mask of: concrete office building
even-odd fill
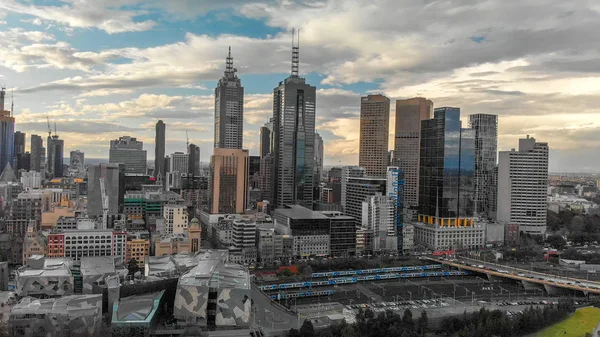
[[[14,159],[15,155],[14,150],[14,137],[15,119],[12,115],[12,111],[5,110],[4,104],[5,92],[5,88],[0,88],[0,168],[4,169],[9,162],[14,167]]]
[[[315,169],[316,175],[319,180],[315,183],[317,183],[321,180],[323,173],[323,158],[324,154],[323,141],[322,137],[320,136],[318,132],[315,132],[315,139],[314,143],[315,155]]]
[[[23,189],[27,190],[28,189],[39,189],[41,186],[41,174],[42,173],[31,170],[33,171],[27,172],[22,172],[21,174],[20,181],[22,185]]]
[[[313,211],[299,205],[289,205],[284,208],[275,209],[273,215],[275,230],[283,234],[290,235],[293,237],[293,256],[305,258],[312,256],[326,256],[330,255],[330,218],[321,213]]]
[[[365,168],[367,176],[378,178],[384,178],[387,166],[389,165],[388,158],[389,115],[390,105],[390,99],[382,95],[369,95],[365,97],[361,97],[360,124],[359,166]]]
[[[398,167],[404,174],[404,207],[417,207],[419,198],[419,173],[420,151],[421,121],[430,119],[433,108],[433,102],[424,98],[417,97],[409,99],[396,101],[395,138],[393,161],[393,165]]]
[[[414,243],[424,246],[433,251],[440,250],[465,249],[479,249],[485,246],[485,228],[486,222],[474,221],[472,219],[466,224],[457,226],[435,225],[419,222],[413,223],[414,229]]]
[[[185,154],[181,152],[175,152],[169,156],[170,160],[169,161],[169,168],[168,172],[173,173],[188,173],[188,161],[189,157],[188,154]]]
[[[70,168],[74,170],[83,170],[85,166],[84,165],[84,160],[85,156],[84,152],[78,151],[80,150],[70,151]]]
[[[347,205],[347,192],[348,182],[351,177],[365,177],[366,173],[365,169],[361,167],[357,166],[344,166],[341,170],[341,202],[342,208],[345,212]]]
[[[350,177],[347,182],[346,195],[346,206],[344,210],[345,215],[351,216],[355,218],[357,226],[361,226],[363,217],[363,202],[367,201],[368,197],[380,194],[384,195],[386,192],[386,186],[387,180],[384,178],[351,177]]]
[[[43,168],[44,162],[45,161],[41,159],[44,157],[45,150],[43,146],[43,140],[40,136],[31,134],[31,155],[30,170],[32,171],[41,172]]]
[[[87,172],[88,182],[88,194],[87,213],[90,218],[98,217],[102,217],[103,213],[100,176],[104,179],[104,186],[106,195],[108,199],[108,214],[116,214],[120,213],[123,205],[125,192],[124,187],[124,174],[125,168],[124,164],[101,164],[99,165],[93,165],[89,166]]]
[[[146,173],[147,155],[146,151],[143,148],[143,142],[137,140],[136,138],[128,136],[123,136],[116,140],[110,140],[109,159],[109,163],[121,163],[125,165],[125,172],[130,173]]]
[[[214,214],[242,213],[246,210],[248,193],[249,159],[249,155],[248,150],[236,149],[215,148],[211,157],[210,172],[210,191],[209,199],[210,212]]]
[[[229,48],[229,53],[226,62],[226,68],[223,76],[219,81],[215,91],[215,114],[214,147],[219,148],[242,149],[243,145],[243,117],[244,89],[241,84],[241,81],[236,74],[237,69],[233,67],[233,59],[231,56],[231,48]]]
[[[370,243],[371,250],[378,252],[385,251],[389,252],[393,251],[397,251],[398,243],[398,238],[396,234],[395,213],[396,215],[396,201],[388,196],[377,193],[376,195],[368,196],[362,204],[362,228],[372,234],[372,243]]]
[[[50,178],[63,177],[64,147],[64,140],[58,138],[60,137],[55,133],[55,134],[47,138],[47,154],[46,158],[47,162],[47,173]]]
[[[528,234],[546,235],[547,206],[548,164],[549,143],[536,142],[535,138],[528,136],[524,139],[519,139],[519,150],[499,151],[498,181],[497,221],[506,225],[518,225],[521,231]]]
[[[267,155],[272,152],[273,146],[273,133],[272,135],[273,127],[273,122],[275,118],[271,117],[268,122],[263,125],[260,129],[260,143],[259,147],[260,151],[260,157],[261,159]]]
[[[230,260],[235,263],[246,264],[252,264],[257,262],[256,234],[257,227],[257,223],[250,219],[242,219],[240,220],[234,220],[232,228],[232,239],[233,249],[230,249]]]
[[[334,214],[330,215],[325,212],[321,212],[330,218],[330,255],[338,257],[343,257],[354,256],[356,253],[356,220],[352,217],[339,214]]]
[[[51,232],[48,236],[47,257],[64,257],[69,258],[75,261],[79,261],[83,257],[89,257],[110,256],[115,257],[115,261],[120,264],[124,263],[126,258],[127,232],[115,231],[109,229],[103,230],[94,230],[57,231]]]
[[[497,156],[498,120],[498,116],[489,114],[475,114],[469,116],[469,123],[470,127],[475,133],[475,151],[474,192],[475,214],[480,217],[488,219],[493,218],[496,212],[496,201],[497,189],[495,175]]]
[[[291,75],[283,81],[273,91],[273,140],[274,144],[273,184],[274,197],[272,201],[276,209],[285,205],[299,204],[312,209],[313,205],[313,192],[314,153],[316,101],[316,88],[307,83],[305,78],[299,77],[299,47],[294,44],[292,48],[292,68]]]
[[[155,126],[155,161],[155,166],[153,174],[154,178],[158,178],[160,176],[164,180],[165,172],[165,149],[166,131],[166,127],[165,123],[160,119]]]
[[[174,205],[168,204],[163,207],[163,216],[165,220],[165,234],[180,234],[187,230],[188,226],[188,217],[187,208],[182,205]]]

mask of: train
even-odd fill
[[[434,271],[432,272],[397,273],[393,273],[378,275],[373,275],[337,278],[320,281],[309,281],[290,283],[278,284],[262,285],[258,287],[263,291],[276,290],[299,288],[306,288],[322,286],[329,286],[343,284],[353,284],[362,281],[369,281],[386,280],[404,278],[435,277],[438,276],[458,276],[469,275],[469,271]]]
[[[390,273],[399,272],[416,271],[438,269],[442,269],[442,264],[433,264],[435,265],[411,266],[398,267],[382,268],[373,269],[353,270],[342,271],[322,272],[312,273],[312,278],[331,277],[368,274]]]
[[[276,300],[291,298],[311,297],[316,296],[328,296],[333,294],[335,292],[332,290],[322,290],[320,291],[310,291],[291,293],[282,293],[270,295],[269,296],[271,299]]]

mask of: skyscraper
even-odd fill
[[[14,152],[14,132],[15,120],[12,115],[11,111],[4,110],[5,92],[5,88],[0,88],[0,169],[4,169],[7,163],[11,163],[11,166],[14,166],[13,163],[15,155]]]
[[[171,173],[176,172],[180,174],[183,173],[187,173],[189,159],[188,154],[185,154],[181,152],[176,152],[172,154],[171,153],[169,164],[170,164],[169,168],[169,172]]]
[[[236,149],[226,149],[214,148],[213,156],[211,156],[210,171],[210,184],[211,192],[209,193],[210,203],[210,212],[214,214],[243,213],[246,210],[248,193],[249,159],[249,155],[248,150]]]
[[[476,215],[487,218],[491,218],[495,214],[496,204],[497,187],[495,181],[495,173],[497,157],[497,145],[498,123],[497,115],[485,114],[475,114],[469,116],[469,120],[470,128],[474,130],[475,134],[475,144],[474,199]]]
[[[365,169],[361,167],[357,166],[346,166],[341,168],[341,203],[343,211],[347,213],[346,209],[347,205],[347,195],[348,189],[347,191],[348,183],[349,179],[353,177],[361,177],[359,178],[365,177],[366,173]]]
[[[386,169],[388,165],[388,149],[389,117],[390,103],[389,98],[382,95],[369,95],[365,97],[361,97],[360,124],[359,166],[365,168],[367,176],[371,177],[384,178],[386,175]]]
[[[243,145],[243,109],[244,89],[241,84],[241,82],[236,73],[237,69],[233,67],[233,59],[231,56],[231,46],[226,61],[226,69],[224,75],[219,81],[215,91],[215,120],[214,143],[214,148],[224,148],[241,149]]]
[[[55,134],[47,138],[47,171],[50,178],[63,177],[64,148],[64,140],[60,139],[56,132]]]
[[[164,173],[165,164],[164,166],[165,156],[165,139],[166,127],[165,123],[161,120],[156,123],[155,130],[155,159],[154,178],[157,178],[160,174],[163,179],[165,172]]]
[[[188,156],[188,168],[187,173],[191,175],[199,175],[200,167],[200,148],[194,144],[190,143],[188,146],[187,154]]]
[[[421,121],[430,119],[433,106],[433,102],[424,98],[417,97],[405,100],[396,100],[396,107],[395,134],[395,142],[393,160],[393,165],[398,167],[404,174],[404,207],[414,207],[418,205],[419,195],[419,165],[420,151]]]
[[[508,225],[519,225],[520,231],[530,234],[546,234],[547,206],[548,166],[548,156],[549,150],[548,143],[536,142],[535,138],[528,136],[524,139],[519,139],[519,150],[499,151],[497,217],[498,222]]]
[[[136,138],[128,136],[123,136],[118,138],[120,139],[110,141],[109,158],[109,163],[121,163],[125,164],[125,173],[146,173],[147,155],[146,150],[143,150],[143,142],[136,139]]]
[[[262,158],[268,154],[271,153],[273,145],[272,139],[273,121],[273,117],[271,117],[268,122],[263,125],[260,129],[260,157]]]
[[[83,170],[84,168],[84,160],[85,156],[84,152],[83,152],[79,150],[75,150],[70,152],[70,168],[74,170]]]
[[[306,83],[306,79],[298,76],[299,62],[299,47],[294,43],[292,50],[292,71],[290,76],[283,81],[274,89],[273,104],[273,119],[274,154],[273,177],[274,198],[273,202],[276,208],[286,205],[299,204],[309,208],[313,208],[313,186],[315,123],[316,103],[316,88]]]
[[[467,222],[471,223],[474,209],[473,205],[475,152],[474,147],[474,140],[475,136],[473,130],[461,127],[460,108],[443,107],[434,109],[434,118],[422,121],[420,147],[420,165],[419,220],[426,223],[432,223],[453,226],[460,226]]]
[[[43,144],[43,140],[40,136],[32,134],[31,137],[31,171],[41,172],[43,166],[43,162],[42,158],[45,151]]]
[[[88,186],[88,197],[87,212],[90,217],[102,217],[103,211],[100,177],[104,178],[104,187],[106,195],[108,199],[108,214],[117,214],[121,212],[124,201],[125,188],[124,179],[125,166],[122,164],[102,164],[98,165],[90,165],[87,172]]]
[[[320,180],[323,173],[323,154],[324,156],[323,140],[321,136],[320,136],[318,132],[315,132],[315,139],[314,143],[315,153],[315,167],[319,180]],[[318,180],[317,183],[319,182]]]
[[[25,168],[18,164],[21,163],[25,164],[22,157],[25,153],[26,139],[25,140],[26,134],[19,131],[14,132],[14,153],[15,157],[13,160],[13,166],[16,172],[17,170]],[[29,166],[28,164],[24,166]]]

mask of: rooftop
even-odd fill
[[[115,273],[115,267],[114,258],[110,257],[81,257],[81,266],[80,268],[82,276],[101,275]]]
[[[11,309],[11,315],[19,315],[34,314],[38,315],[43,314],[71,314],[75,316],[79,316],[84,314],[88,314],[91,312],[96,312],[99,316],[101,313],[102,297],[101,293],[96,295],[77,295],[65,296],[60,298],[50,299],[40,299],[29,297],[25,297]]]
[[[298,205],[286,205],[286,208],[275,209],[275,213],[280,214],[292,219],[328,219],[328,217],[323,214]]]
[[[182,276],[179,281],[179,285],[190,286],[201,286],[223,288],[233,288],[250,289],[250,281],[248,269],[246,267],[236,264],[231,264],[226,262],[228,258],[228,250],[209,250],[197,255],[198,259],[197,265]]]
[[[164,289],[163,291],[148,294],[138,295],[121,298],[120,301],[113,304],[112,319],[112,323],[149,323],[152,319],[159,308],[160,302],[164,293]]]

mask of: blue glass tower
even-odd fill
[[[11,163],[11,166],[14,167],[13,161],[15,156],[14,149],[14,138],[15,120],[12,116],[10,111],[4,110],[5,93],[5,89],[1,87],[0,92],[0,171],[4,169],[7,163]]]
[[[462,128],[459,108],[444,107],[435,109],[433,119],[422,121],[420,158],[419,209],[419,217],[422,222],[444,225],[465,225],[472,222],[474,207],[473,203],[474,183],[475,151],[475,134],[473,130],[468,128]]]
[[[395,207],[394,216],[394,221],[397,238],[397,250],[400,255],[403,251],[403,225],[404,223],[403,218],[404,214],[403,210],[404,206],[404,172],[397,167],[387,167],[387,183],[386,190],[388,195],[394,202]]]

